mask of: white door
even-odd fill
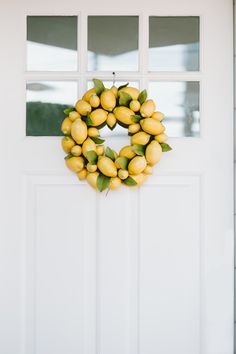
[[[232,86],[233,73],[232,26],[232,1],[227,0],[160,0],[103,2],[59,1],[3,0],[0,5],[1,71],[1,199],[0,273],[1,277],[0,306],[0,354],[233,354],[233,143]],[[129,81],[142,89],[146,88],[166,115],[166,125],[173,151],[165,154],[154,173],[140,189],[124,188],[104,194],[97,193],[67,170],[64,164],[63,153],[57,133],[56,104],[72,104],[86,89],[93,77],[112,82],[112,71],[116,71],[116,83]],[[104,133],[108,143],[117,148],[127,143],[129,137],[121,136],[110,138]]]

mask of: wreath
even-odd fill
[[[164,114],[155,110],[155,102],[151,99],[147,99],[147,90],[140,91],[136,88],[128,86],[128,83],[117,88],[114,84],[110,89],[105,88],[103,82],[97,79],[93,79],[94,84],[94,88],[88,90],[81,99],[76,102],[75,107],[71,107],[64,110],[66,116],[61,125],[61,131],[65,135],[62,140],[62,144],[63,150],[68,154],[65,158],[66,165],[71,171],[75,172],[80,180],[87,180],[90,185],[101,192],[107,189],[117,189],[122,183],[128,186],[140,186],[153,171],[153,166],[159,162],[163,152],[171,151],[171,147],[166,143],[167,137],[163,123]],[[122,147],[119,153],[108,147],[104,147],[105,140],[100,138],[100,129],[107,125],[111,130],[115,129],[117,123],[128,129],[128,133],[131,137],[130,145]]]

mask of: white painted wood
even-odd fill
[[[132,226],[130,222],[130,212],[133,208],[132,201],[130,194],[125,195],[119,194],[112,195],[102,195],[98,200],[97,210],[99,222],[97,226],[97,323],[97,351],[106,354],[112,353],[116,354],[123,353],[130,353],[130,345],[129,341],[132,340],[130,332],[132,316],[130,312],[132,306],[130,296],[132,277],[135,276],[129,268],[130,257],[132,257],[132,243],[136,241],[132,234]]]
[[[26,232],[25,246],[27,251],[25,261],[25,293],[26,349],[26,353],[31,353],[35,351],[42,353],[49,353],[53,352],[62,353],[69,349],[71,353],[84,352],[89,353],[94,351],[95,335],[95,323],[96,319],[94,315],[95,299],[91,295],[95,292],[94,281],[96,269],[95,254],[96,231],[94,223],[90,223],[90,217],[96,222],[95,201],[97,196],[90,190],[88,194],[85,183],[79,186],[73,180],[51,176],[26,176],[24,182],[26,195],[28,200],[26,216],[30,218]],[[79,205],[77,200],[84,196],[87,202]],[[70,213],[65,213],[65,203],[69,205]],[[42,342],[40,338],[46,338]]]
[[[168,177],[164,176],[152,181],[140,191],[139,209],[140,251],[140,267],[139,294],[140,322],[139,326],[140,338],[140,353],[160,353],[166,354],[178,352],[184,354],[201,352],[201,322],[202,304],[200,284],[202,275],[201,262],[201,232],[200,205],[199,194],[201,181],[199,177]],[[148,202],[154,197],[153,203]],[[170,342],[166,338],[171,338]]]
[[[234,326],[234,344],[235,342],[234,347],[234,354],[236,353],[236,348],[235,350],[236,346],[236,323]]]
[[[61,3],[51,0],[17,2],[13,0],[1,3],[0,22],[1,67],[2,136],[0,140],[2,168],[0,210],[1,214],[0,265],[0,352],[6,354],[45,354],[50,353],[115,354],[233,354],[233,133],[232,4],[229,0],[172,1],[164,0],[149,0],[135,4],[122,0],[112,3],[105,0],[99,3],[70,0]],[[130,190],[124,187],[117,193],[98,195],[84,183],[78,183],[77,178],[65,168],[59,137],[25,138],[25,80],[30,79],[77,80],[81,93],[91,77],[111,78],[111,73],[86,73],[86,18],[87,14],[140,15],[140,34],[141,64],[139,73],[117,73],[117,79],[139,80],[141,88],[145,88],[149,80],[199,80],[201,84],[201,138],[170,139],[174,151],[164,156],[155,173],[140,190]],[[79,54],[79,71],[74,73],[25,73],[25,18],[27,14],[42,15],[79,15],[80,43],[82,49]],[[199,15],[201,22],[201,71],[197,73],[147,73],[147,15]]]

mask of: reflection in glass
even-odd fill
[[[199,70],[199,17],[184,17],[180,16],[176,17],[149,17],[149,71],[195,71]]]
[[[77,96],[77,82],[44,81],[28,81],[26,87],[27,91],[26,122],[26,136],[55,136],[62,135],[60,129],[61,123],[65,116],[63,110],[69,106],[74,106]]]
[[[91,71],[138,71],[138,16],[88,16],[88,70]]]
[[[149,82],[149,97],[153,99],[156,103],[157,109],[165,114],[165,123],[167,135],[171,137],[200,137],[200,127],[199,104],[199,82],[188,82]]]
[[[72,71],[77,69],[77,16],[27,16],[27,69],[33,71],[61,71],[59,70],[68,71]]]

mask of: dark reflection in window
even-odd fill
[[[60,129],[62,121],[65,116],[63,112],[64,109],[75,104],[77,93],[77,85],[75,82],[43,81],[39,81],[35,82],[28,82],[27,85],[26,122],[26,136],[57,136],[62,135]]]
[[[27,16],[27,69],[37,71],[55,71],[60,70],[69,71],[77,69],[77,16]]]
[[[195,71],[199,70],[199,17],[187,17],[180,16],[176,17],[149,17],[149,71]]]
[[[93,71],[138,71],[138,16],[88,16],[88,70]]]

